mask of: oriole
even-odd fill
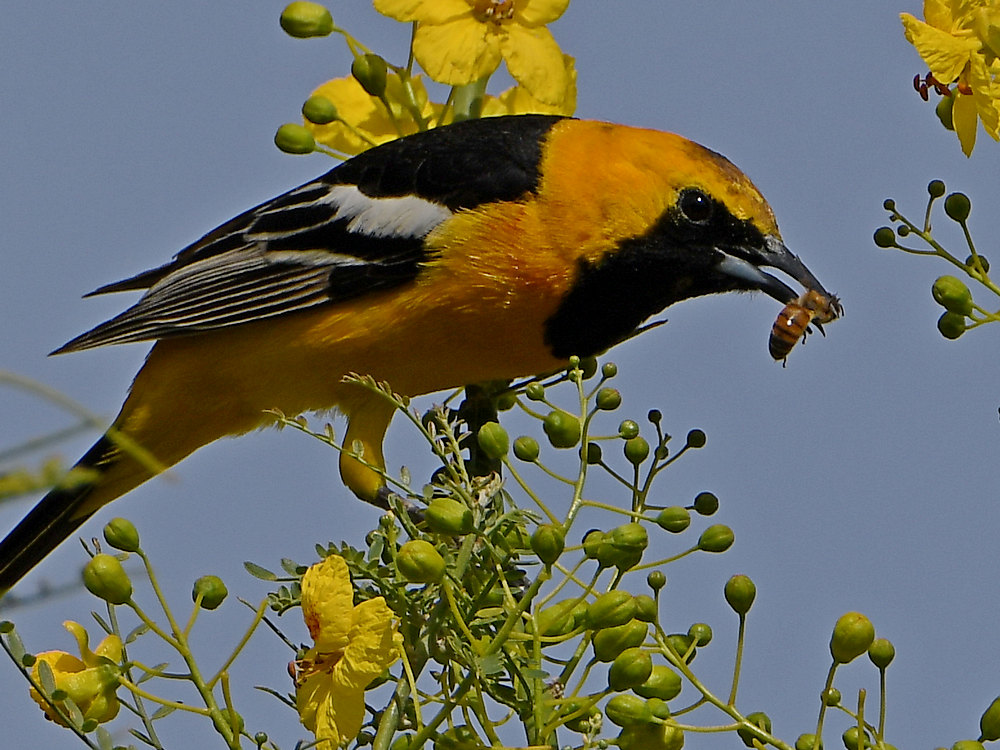
[[[341,379],[350,372],[372,375],[405,395],[418,395],[476,382],[535,374],[564,366],[570,356],[598,354],[629,336],[646,318],[685,298],[738,290],[762,290],[784,304],[798,297],[795,291],[760,267],[779,269],[810,290],[827,293],[803,263],[784,246],[771,208],[749,179],[723,156],[674,134],[554,116],[522,115],[468,121],[405,137],[356,156],[320,177],[233,218],[180,252],[167,264],[92,292],[147,290],[135,306],[57,349],[58,354],[109,344],[156,340],[113,426],[167,467],[220,437],[245,433],[271,422],[267,409],[290,414],[337,408],[349,420],[344,445],[362,444],[366,460],[383,466],[381,444],[393,412],[385,401]],[[95,469],[98,477],[79,487],[53,489],[0,544],[0,592],[9,588],[97,510],[147,480],[156,472],[104,436],[76,465]],[[374,501],[383,485],[379,474],[344,454],[339,465],[344,483],[360,498]]]

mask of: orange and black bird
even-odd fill
[[[381,443],[394,411],[383,399],[341,378],[350,372],[370,375],[405,395],[424,394],[470,383],[535,374],[564,366],[570,356],[598,354],[631,335],[646,318],[683,299],[732,291],[762,291],[786,305],[799,294],[763,268],[777,269],[805,288],[829,296],[807,267],[784,246],[771,208],[749,179],[723,156],[675,134],[541,114],[463,121],[380,145],[216,228],[159,267],[100,288],[92,294],[144,290],[142,297],[123,313],[65,344],[57,353],[130,342],[155,342],[111,428],[76,465],[93,471],[85,484],[51,490],[0,544],[0,591],[6,591],[99,509],[211,441],[260,428],[273,420],[268,409],[290,415],[336,408],[349,421],[344,445],[362,445],[365,461],[383,466]],[[380,473],[343,454],[339,466],[345,485],[364,500],[377,500],[384,485]],[[140,460],[118,437],[140,446],[159,463]]]

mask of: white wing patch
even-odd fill
[[[439,224],[452,216],[452,212],[445,206],[414,196],[375,198],[366,196],[354,185],[337,185],[321,200],[338,206],[334,220],[348,220],[348,231],[378,238],[389,237],[407,237],[422,238]]]

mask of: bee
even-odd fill
[[[810,324],[815,324],[822,334],[822,326],[843,315],[843,308],[837,296],[827,296],[814,290],[808,290],[799,297],[786,305],[779,314],[772,327],[769,342],[769,351],[774,360],[781,360],[784,366],[790,353],[800,338],[804,340],[811,330]]]

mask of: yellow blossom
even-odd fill
[[[102,723],[112,720],[118,713],[119,707],[116,691],[119,686],[120,663],[122,656],[122,642],[116,635],[108,635],[93,652],[89,648],[89,638],[84,626],[72,621],[65,621],[64,626],[76,639],[81,656],[78,658],[66,652],[51,651],[38,654],[32,673],[35,681],[40,683],[40,663],[45,662],[53,673],[56,689],[65,692],[81,711],[85,720],[93,720]],[[29,693],[43,710],[47,718],[66,727],[66,722],[33,687]]]
[[[535,98],[546,104],[557,105],[564,101],[569,81],[560,48],[545,25],[559,18],[567,8],[570,0],[373,0],[376,11],[402,22],[417,22],[413,41],[413,53],[419,63],[433,80],[450,85],[463,85],[477,81],[493,73],[503,59],[511,76]]]
[[[515,86],[505,91],[496,97],[490,96],[485,97],[482,110],[483,117],[513,114],[527,114],[531,113],[548,114],[571,115],[575,112],[577,94],[574,58],[568,55],[563,55],[569,82],[564,92],[564,99],[557,104],[549,104],[542,102],[534,97],[522,86]]]
[[[357,80],[352,76],[330,80],[318,87],[311,95],[325,97],[336,106],[338,119],[328,124],[319,125],[306,121],[305,125],[313,134],[316,141],[340,153],[354,155],[376,145],[416,132],[421,128],[410,109],[403,104],[410,98],[403,81],[397,73],[389,71],[384,97],[386,103],[368,94]],[[420,76],[412,76],[409,80],[414,106],[426,124],[440,115],[442,105],[430,103]]]
[[[396,660],[398,646],[401,642],[392,613],[381,596],[354,606],[352,585],[345,561],[336,555],[308,568],[302,580],[302,607],[304,619],[315,644],[297,664],[296,701],[301,721],[316,736],[318,750],[330,750],[345,745],[357,736],[363,724],[365,711],[364,694],[367,686]]]
[[[964,153],[970,155],[974,147],[979,121],[994,140],[1000,140],[1000,63],[995,52],[1000,46],[1000,4],[995,0],[924,0],[924,22],[907,13],[900,14],[906,37],[914,46],[936,80],[945,85],[957,84],[950,94],[956,97],[952,110],[953,123]]]

